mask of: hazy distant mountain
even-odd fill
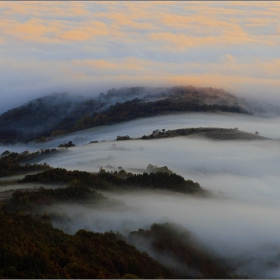
[[[0,129],[1,137],[0,141],[4,142],[27,141],[35,138],[53,130],[54,126],[63,121],[68,117],[71,117],[74,111],[78,109],[85,100],[83,97],[73,97],[66,93],[59,94],[54,94],[33,100],[22,106],[10,110],[4,113],[0,117]]]
[[[163,88],[154,88],[138,87],[115,89],[111,89],[105,94],[101,93],[98,97],[91,98],[72,96],[66,93],[49,95],[41,98],[35,99],[22,106],[13,109],[6,112],[0,116],[0,142],[10,143],[13,142],[24,142],[34,140],[40,138],[44,141],[46,137],[55,136],[91,127],[116,123],[142,117],[148,117],[173,112],[188,112],[219,111],[241,113],[248,113],[243,101],[221,89],[185,87],[181,86],[179,87]]]

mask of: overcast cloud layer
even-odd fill
[[[249,1],[245,2],[173,1],[156,2],[150,1],[122,1],[118,2],[102,1],[39,2],[34,1],[26,2],[2,1],[0,5],[1,16],[0,21],[0,93],[1,97],[0,112],[18,106],[32,98],[56,92],[68,92],[76,94],[98,94],[112,87],[148,85],[153,86],[184,85],[219,87],[236,94],[255,95],[263,97],[278,97],[280,66],[280,27],[279,23],[280,3],[274,1],[260,2]]]

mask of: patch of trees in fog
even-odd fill
[[[128,173],[123,170],[113,173],[101,169],[98,174],[93,174],[83,171],[68,171],[62,168],[55,168],[32,175],[27,175],[21,180],[18,182],[24,183],[31,182],[54,183],[70,183],[76,182],[92,189],[101,190],[106,190],[113,189],[117,187],[129,190],[136,186],[140,189],[158,189],[167,190],[185,193],[195,193],[202,194],[205,192],[198,183],[196,183],[191,180],[186,180],[181,176],[174,173],[161,172],[137,174]]]
[[[47,149],[43,150],[42,148],[42,150],[32,153],[27,152],[29,151],[22,152],[24,153],[19,153],[6,151],[1,155],[0,160],[0,177],[6,176],[10,176],[18,174],[26,173],[32,171],[36,171],[45,170],[50,168],[50,166],[46,164],[36,164],[38,163],[31,164],[27,162],[29,161],[40,156],[47,155],[56,152],[56,149]],[[25,164],[22,163],[25,162]]]

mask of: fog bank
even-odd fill
[[[126,234],[139,228],[148,228],[152,223],[173,222],[178,223],[195,233],[196,236],[217,253],[231,259],[237,268],[236,272],[244,272],[251,277],[264,278],[280,278],[280,262],[279,258],[280,244],[278,235],[280,224],[278,217],[280,213],[280,176],[279,172],[280,160],[280,142],[275,140],[255,141],[216,141],[191,137],[181,137],[152,140],[112,141],[119,135],[129,135],[133,137],[140,137],[145,134],[149,134],[156,129],[171,129],[203,126],[232,128],[237,127],[248,132],[259,131],[262,136],[279,138],[278,126],[279,122],[278,118],[269,119],[229,114],[176,114],[176,115],[137,120],[121,124],[96,128],[55,139],[51,142],[45,143],[45,147],[50,147],[62,142],[71,140],[79,146],[67,149],[65,153],[58,153],[41,160],[54,167],[62,167],[72,170],[83,170],[96,173],[101,166],[107,170],[117,170],[121,167],[132,172],[145,169],[149,163],[160,166],[167,166],[170,170],[196,182],[213,194],[212,198],[201,198],[168,192],[143,192],[119,193],[103,192],[117,203],[101,205],[89,204],[85,205],[71,204],[63,204],[55,205],[47,211],[55,211],[66,213],[73,221],[54,225],[71,233],[81,228],[101,232],[112,230]],[[34,149],[40,146],[31,143],[27,145]],[[86,144],[93,140],[106,142]]]
[[[109,197],[119,201],[120,205],[104,206],[60,205],[53,206],[49,211],[55,211],[67,214],[72,220],[64,224],[56,224],[57,227],[72,233],[81,228],[93,231],[103,232],[112,230],[127,235],[131,230],[146,229],[153,223],[173,222],[178,223],[193,232],[198,239],[209,248],[222,257],[226,257],[234,263],[240,262],[237,266],[237,273],[247,273],[251,277],[263,278],[275,276],[275,270],[280,264],[278,257],[280,247],[278,234],[280,227],[277,217],[280,213],[279,207],[260,206],[245,202],[233,200],[226,198],[195,198],[185,195],[156,191],[154,192],[140,192],[116,194],[112,193],[104,193]],[[275,263],[273,269],[268,263]]]

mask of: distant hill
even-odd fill
[[[113,124],[138,118],[147,117],[174,112],[213,112],[218,111],[240,113],[249,113],[244,104],[243,100],[221,89],[188,87],[180,86],[181,87],[161,88],[131,87],[132,88],[111,89],[105,94],[101,93],[98,97],[92,98],[78,97],[72,96],[66,93],[50,95],[33,100],[22,106],[9,110],[0,116],[0,142],[5,143],[26,142],[34,140],[41,141],[46,141],[49,137],[56,136],[71,132],[101,125]]]
[[[33,100],[22,106],[10,110],[4,113],[0,117],[0,142],[15,142],[20,141],[25,142],[39,137],[51,132],[55,126],[62,122],[64,122],[73,115],[73,113],[79,109],[85,100],[83,97],[73,97],[66,93],[59,94],[54,94]]]
[[[209,138],[215,140],[271,140],[271,138],[260,136],[258,132],[255,132],[255,134],[242,131],[238,130],[238,128],[232,128],[230,129],[226,128],[204,127],[197,128],[185,128],[173,130],[163,131],[156,130],[151,135],[145,135],[138,139],[148,140],[151,139],[168,138],[180,136],[204,137]]]

